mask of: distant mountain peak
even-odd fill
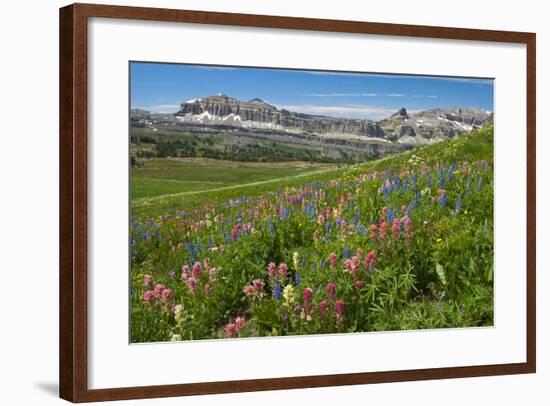
[[[269,104],[257,97],[244,101],[220,93],[182,103],[179,111],[174,114],[180,123],[191,123],[262,130],[283,131],[289,133],[327,134],[342,137],[369,137],[384,141],[417,144],[433,142],[465,133],[486,125],[491,122],[490,112],[475,108],[437,108],[430,110],[408,112],[404,106],[386,119],[376,122],[371,120],[315,115],[286,110]]]
[[[395,113],[391,115],[391,118],[401,118],[405,119],[409,118],[409,116],[406,109],[403,107],[400,109]]]

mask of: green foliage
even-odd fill
[[[489,128],[372,162],[345,168],[326,168],[287,174],[286,180],[265,180],[171,196],[168,204],[160,199],[140,200],[132,204],[131,245],[131,341],[138,342],[215,338],[398,330],[411,329],[490,326],[493,321],[493,131]],[[163,169],[159,160],[156,176],[169,178],[172,166]],[[197,168],[193,176],[214,176]],[[230,178],[233,174],[223,170],[216,178]]]

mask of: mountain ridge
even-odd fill
[[[221,125],[254,129],[267,129],[292,133],[303,133],[334,137],[376,139],[383,141],[410,144],[422,144],[435,142],[480,128],[492,122],[492,112],[476,108],[437,108],[410,113],[403,107],[387,118],[377,121],[365,119],[335,117],[294,112],[274,106],[259,98],[242,101],[219,92],[217,95],[194,99],[181,103],[180,108],[174,115],[179,122],[209,125]]]

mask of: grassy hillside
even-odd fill
[[[163,159],[153,159],[140,161],[140,166],[132,168],[131,185],[132,200],[157,197],[169,194],[175,194],[210,190],[225,187],[258,182],[316,172],[321,169],[333,169],[335,165],[309,163],[304,162],[263,163],[232,162],[201,158],[167,158]]]
[[[245,185],[231,184],[155,197],[136,198],[132,201],[131,248],[131,337],[133,342],[320,333],[375,331],[428,328],[489,326],[493,322],[493,129],[489,128],[412,151],[355,166],[274,173],[268,179],[260,172]]]

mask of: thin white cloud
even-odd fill
[[[325,75],[348,76],[363,76],[393,79],[426,79],[437,80],[456,81],[479,84],[489,85],[493,84],[493,78],[478,78],[443,76],[434,76],[413,74],[397,73],[380,73],[358,72],[349,72],[327,71],[303,71],[306,73],[314,75]]]
[[[233,67],[213,66],[203,66],[199,65],[197,66],[193,66],[199,69],[208,70],[233,70],[237,69]]]
[[[276,107],[285,109],[294,112],[318,115],[323,115],[341,118],[351,118],[362,119],[379,120],[385,118],[394,113],[397,109],[390,109],[381,107],[365,105],[326,106],[311,105],[307,104],[305,105],[279,105]]]
[[[445,77],[443,78],[438,78],[441,79],[451,81],[463,82],[477,84],[492,85],[493,83],[493,79],[470,78],[461,78]]]
[[[302,71],[305,73],[315,75],[323,75],[344,76],[366,76],[364,75],[374,76],[374,75],[364,72],[366,73],[358,72],[346,72],[326,71]]]
[[[309,93],[302,96],[317,97],[398,97],[421,98],[436,98],[439,96],[433,95],[410,94],[394,93]]]
[[[131,107],[134,108],[146,110],[150,112],[157,113],[173,113],[177,112],[180,108],[180,104],[160,104],[156,105],[144,106]]]

